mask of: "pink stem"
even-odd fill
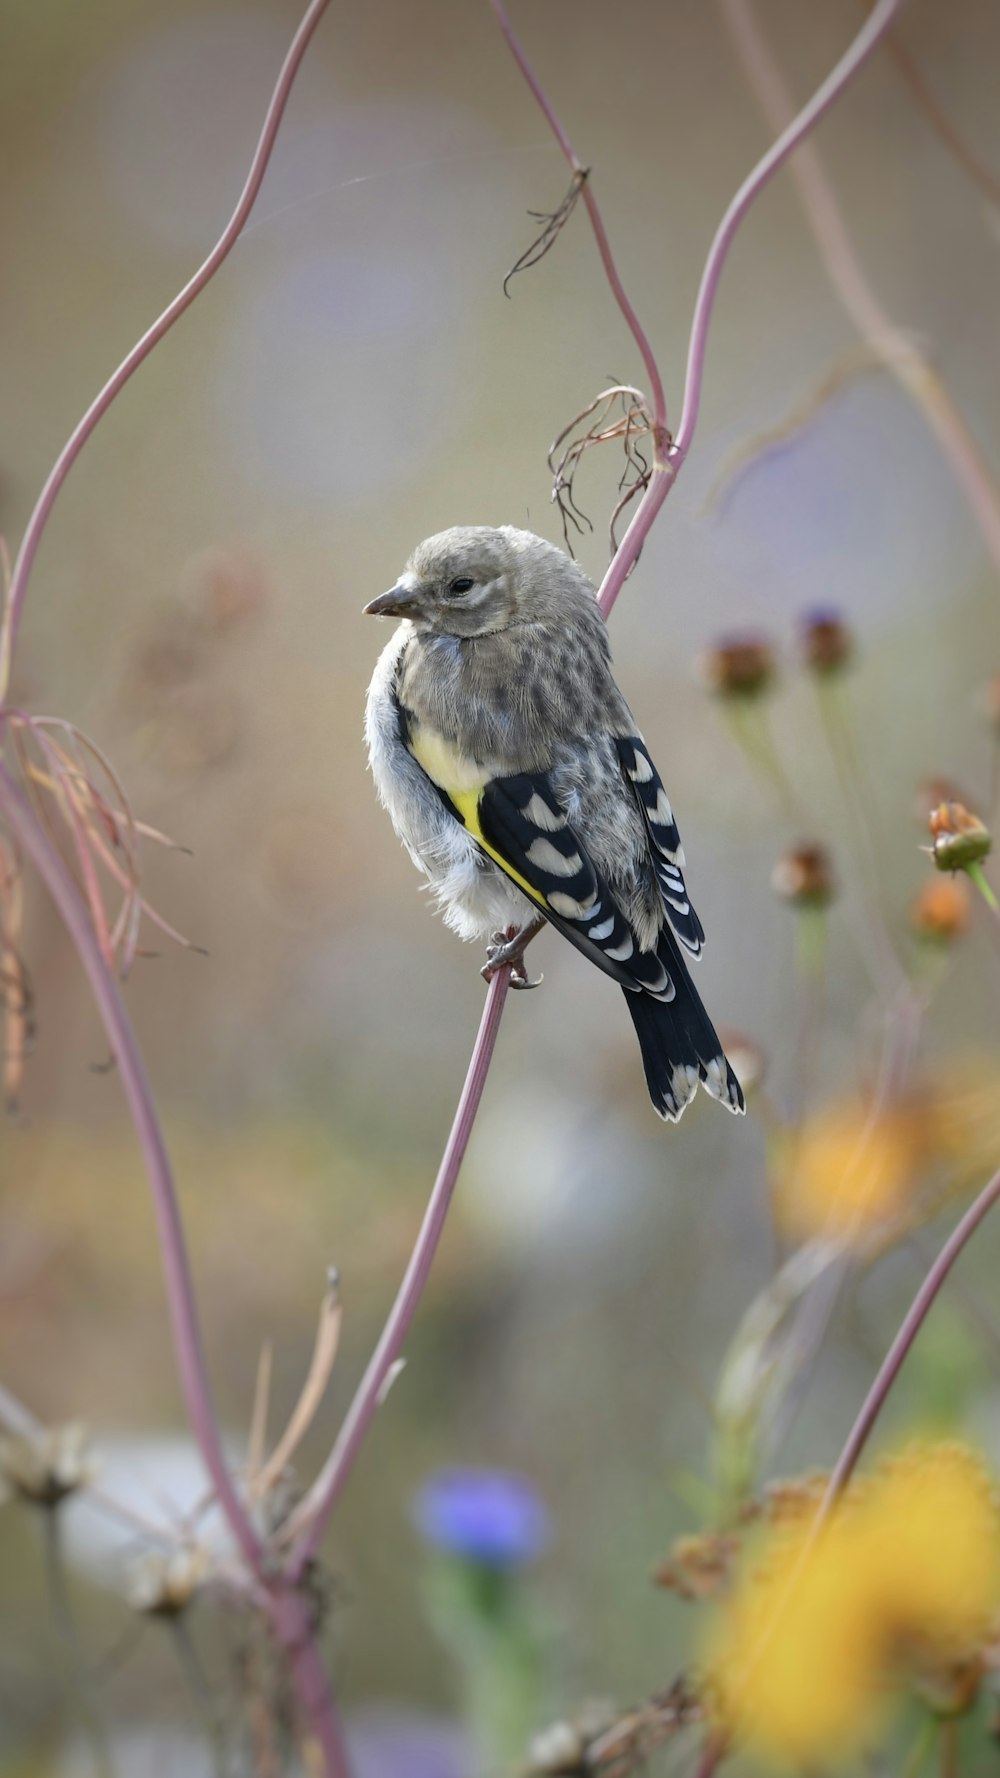
[[[357,1457],[391,1369],[399,1357],[432,1266],[491,1063],[509,982],[509,968],[496,973],[490,984],[477,1038],[445,1151],[407,1269],[380,1338],[326,1463],[293,1517],[292,1527],[302,1535],[289,1560],[288,1578],[297,1580],[318,1550],[333,1509]]]
[[[339,1716],[324,1664],[317,1646],[313,1616],[305,1601],[297,1593],[277,1592],[271,1600],[271,1619],[276,1638],[285,1650],[302,1713],[322,1753],[324,1778],[349,1778],[350,1765]]]
[[[698,420],[709,331],[716,294],[728,252],[740,223],[764,186],[857,74],[899,10],[903,0],[879,0],[841,60],[813,96],[750,173],[733,198],[718,227],[702,275],[691,328],[682,414],[676,438],[665,463],[655,462],[651,482],[606,573],[599,592],[599,602],[605,617],[609,614],[691,446]]]
[[[952,1233],[925,1278],[883,1362],[854,1424],[833,1472],[817,1520],[817,1528],[825,1519],[848,1482],[876,1421],[934,1301],[961,1252],[1000,1197],[1000,1174],[999,1170],[972,1204]]]
[[[806,146],[791,168],[807,221],[836,294],[856,327],[919,409],[939,443],[975,519],[995,569],[1000,573],[1000,493],[987,461],[938,373],[886,312],[872,288],[855,251],[830,180],[813,145]],[[740,56],[769,126],[778,130],[793,108],[793,101],[761,33],[749,0],[723,0],[724,10]]]
[[[60,856],[4,765],[0,762],[0,813],[47,888],[82,961],[114,1055],[153,1193],[178,1368],[188,1414],[207,1469],[232,1532],[252,1572],[261,1575],[261,1546],[245,1509],[233,1485],[223,1453],[204,1363],[195,1299],[172,1172],[143,1061],[113,977],[106,965],[86,909]]]
[[[602,216],[589,180],[585,178],[582,187],[582,197],[588,212],[602,262],[611,290],[642,357],[653,400],[654,422],[654,439],[658,453],[668,441],[666,431],[666,402],[662,379],[652,347],[622,284],[612,252]],[[582,175],[585,171],[552,105],[534,73],[511,26],[502,0],[489,0],[502,32],[526,82],[549,125],[574,175]]]
[[[689,448],[698,417],[709,326],[723,264],[739,224],[764,185],[823,116],[862,67],[902,6],[902,0],[879,0],[845,53],[805,107],[793,118],[736,193],[719,226],[706,263],[698,295],[690,341],[683,411],[676,439],[676,448],[682,457]]]
[[[0,700],[6,695],[7,678],[19,627],[29,576],[51,509],[68,474],[92,432],[130,377],[212,278],[238,239],[258,194],[296,74],[329,0],[311,0],[294,36],[272,94],[244,188],[229,223],[205,262],[128,354],[84,414],[59,455],[45,483],[30,518],[16,558],[10,584],[0,652]]]

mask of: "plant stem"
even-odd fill
[[[1000,490],[986,459],[969,430],[948,389],[911,338],[888,315],[872,289],[852,243],[832,185],[814,146],[810,144],[796,157],[791,169],[806,219],[835,292],[863,338],[917,406],[940,445],[973,514],[994,568],[1000,573]],[[723,11],[753,91],[771,129],[780,129],[795,107],[759,26],[750,0],[721,0]],[[871,25],[880,9],[876,6],[869,19]]]
[[[1000,1174],[999,1170],[980,1193],[949,1237],[923,1282],[879,1370],[836,1464],[816,1521],[816,1531],[827,1517],[846,1486],[912,1346],[946,1278],[966,1245],[1000,1197]]]
[[[37,871],[54,902],[83,965],[114,1056],[141,1149],[153,1195],[177,1363],[188,1414],[206,1466],[234,1537],[254,1575],[261,1573],[261,1551],[257,1536],[232,1482],[226,1462],[206,1374],[193,1287],[172,1170],[142,1057],[116,984],[105,963],[86,908],[62,860],[5,766],[0,762],[0,814]]]
[[[333,1508],[350,1473],[377,1408],[385,1380],[400,1355],[434,1259],[486,1081],[495,1046],[510,976],[508,967],[492,978],[470,1063],[444,1154],[406,1272],[379,1340],[326,1463],[291,1520],[291,1531],[300,1537],[290,1558],[287,1573],[292,1580],[299,1579],[317,1551]]]
[[[134,372],[210,281],[236,243],[258,195],[296,74],[329,0],[311,0],[294,35],[268,105],[260,135],[242,192],[228,224],[204,263],[134,346],[92,402],[64,446],[50,472],[32,512],[13,567],[0,637],[0,705],[5,700],[25,596],[36,553],[55,501],[68,474],[94,429]]]

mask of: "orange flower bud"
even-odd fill
[[[970,896],[965,880],[960,877],[935,877],[927,880],[913,901],[910,912],[911,925],[919,937],[939,943],[948,943],[964,935],[970,922]]]

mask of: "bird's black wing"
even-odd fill
[[[673,811],[656,768],[642,739],[634,737],[616,739],[615,743],[625,780],[632,790],[642,814],[651,845],[651,860],[655,869],[665,914],[677,938],[693,958],[701,957],[705,937],[704,930],[688,896],[683,874],[685,858]]]
[[[660,955],[640,949],[638,939],[603,873],[596,867],[582,839],[563,812],[546,772],[535,772],[490,779],[480,789],[473,810],[461,810],[461,819],[483,849],[579,950],[625,988],[634,992],[643,991],[663,1000],[673,999],[675,985]]]

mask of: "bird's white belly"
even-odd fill
[[[366,711],[366,731],[369,759],[378,794],[411,858],[427,878],[435,901],[448,925],[466,940],[488,937],[496,930],[526,923],[536,911],[517,887],[482,853],[463,826],[445,807],[436,789],[405,747],[399,733],[393,690],[398,653],[407,639],[409,626],[403,623],[383,651],[369,689]]]

